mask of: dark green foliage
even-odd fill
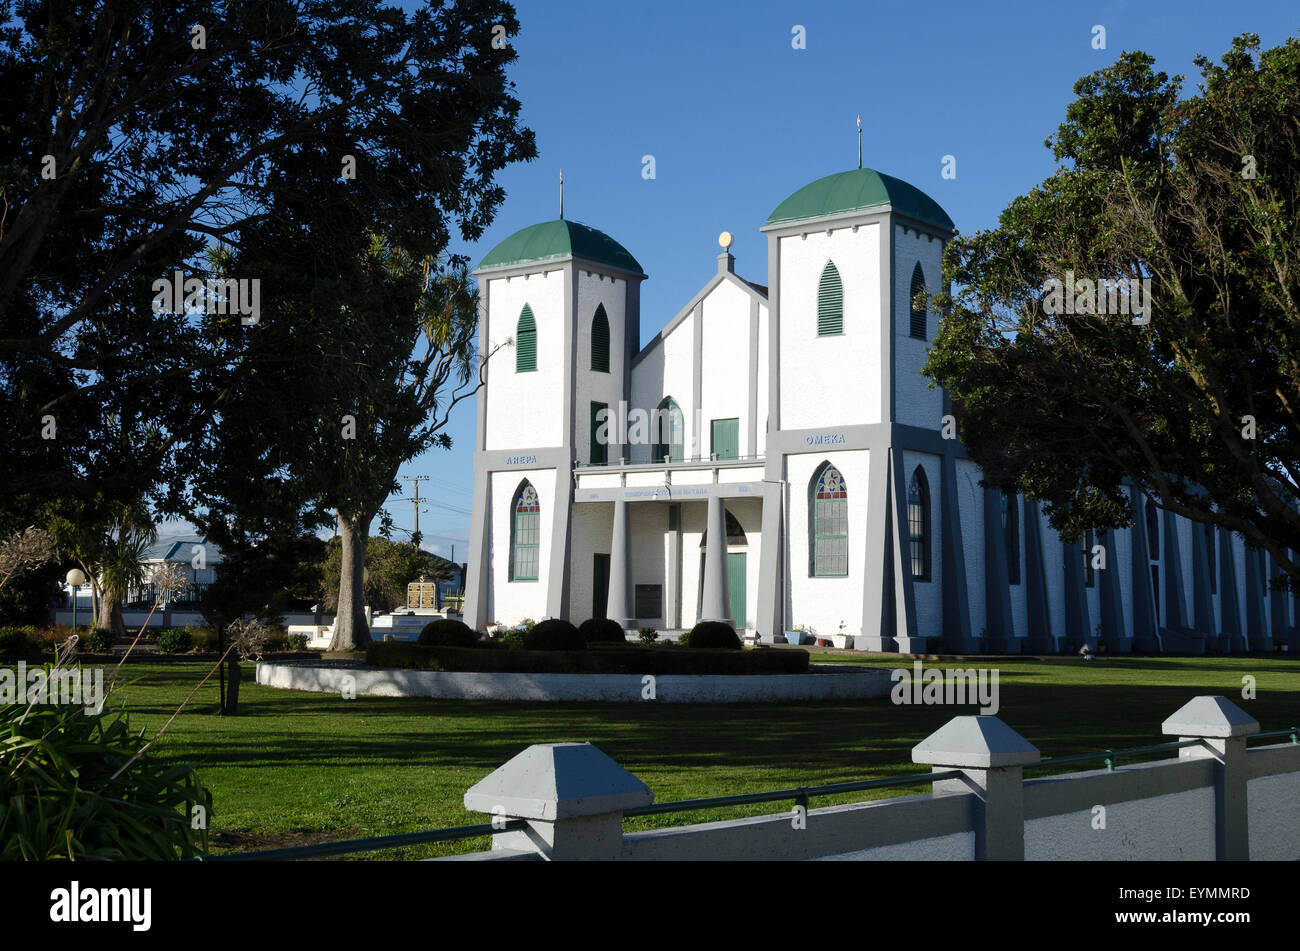
[[[112,650],[114,636],[110,630],[103,628],[94,628],[79,642],[79,649],[92,653],[107,653]]]
[[[689,647],[691,640],[691,631],[683,631],[678,637],[677,641],[675,642],[677,646],[684,647]]]
[[[15,627],[0,628],[0,654],[24,654],[32,647],[31,635],[28,629]]]
[[[688,646],[692,648],[709,649],[721,649],[740,650],[742,646],[740,639],[733,628],[724,622],[716,621],[704,621],[699,623],[691,630],[688,640]]]
[[[532,651],[580,651],[586,649],[587,641],[578,628],[563,619],[551,618],[539,622],[524,634],[525,649]]]
[[[160,652],[167,653],[181,653],[190,651],[193,645],[189,631],[184,628],[170,628],[159,633],[157,641],[157,647]]]
[[[297,633],[290,633],[287,639],[288,649],[295,651],[301,651],[307,648],[308,639],[305,634]]]
[[[597,643],[622,643],[626,642],[625,632],[620,624],[615,620],[606,618],[592,618],[583,622],[578,629],[582,634],[588,644]]]
[[[650,627],[643,627],[638,630],[638,636],[642,643],[650,644],[657,640],[658,636],[657,629]]]
[[[200,830],[192,829],[193,807],[201,805],[209,822],[212,815],[212,798],[190,766],[164,764],[144,754],[114,780],[113,775],[139,751],[145,740],[129,729],[126,713],[87,714],[82,706],[12,704],[0,710],[0,775],[7,777],[0,791],[0,861],[75,859],[159,861],[193,857],[207,848],[206,821]]]
[[[808,670],[809,654],[801,650],[677,650],[649,649],[630,645],[626,648],[576,651],[498,650],[470,650],[455,648],[432,648],[401,642],[373,642],[367,648],[366,663],[371,666],[388,668],[521,673],[614,673],[663,675],[670,674],[720,674],[801,673]]]
[[[418,643],[425,646],[434,647],[440,646],[469,648],[474,646],[477,640],[475,632],[458,619],[440,618],[426,625],[419,636]]]
[[[500,641],[503,646],[510,650],[523,650],[525,646],[524,632],[517,630],[510,630],[500,637]]]

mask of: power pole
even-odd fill
[[[414,482],[414,497],[410,500],[414,507],[414,529],[413,538],[419,534],[419,518],[420,510],[419,505],[422,500],[419,495],[419,483],[422,481],[428,481],[429,477],[425,476],[419,476],[415,477],[402,477],[403,481]]]

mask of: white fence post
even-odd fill
[[[934,772],[961,769],[965,777],[934,781],[933,790],[935,796],[971,793],[976,797],[972,816],[975,860],[1024,861],[1024,822],[1023,767],[1041,760],[1039,750],[995,716],[957,716],[912,749],[912,762],[932,765]]]
[[[1247,737],[1260,731],[1259,722],[1223,696],[1199,696],[1190,701],[1162,723],[1162,732],[1182,740],[1201,739],[1204,744],[1179,750],[1179,758],[1214,758],[1217,763],[1215,771],[1215,844],[1216,860],[1249,860],[1248,786]]]
[[[617,860],[622,854],[622,811],[653,803],[653,795],[646,785],[590,743],[533,744],[465,792],[465,808],[499,817],[526,819],[530,828],[494,834],[492,850],[534,851],[548,860]]]

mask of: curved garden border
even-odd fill
[[[653,677],[653,698],[646,696],[649,675],[468,672],[384,669],[353,665],[329,665],[309,662],[257,664],[256,682],[270,687],[340,694],[346,687],[356,695],[547,702],[575,701],[616,702],[720,703],[855,700],[887,696],[892,686],[889,668],[856,667],[852,670],[814,665],[807,674],[661,675]]]

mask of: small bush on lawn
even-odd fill
[[[729,649],[740,650],[742,646],[740,639],[732,627],[724,622],[716,621],[701,621],[689,633],[688,645],[693,648],[714,649]]]
[[[580,651],[586,649],[587,641],[579,629],[567,621],[556,618],[543,620],[527,631],[524,636],[525,649],[532,651]]]
[[[114,642],[114,636],[110,630],[102,628],[94,628],[86,635],[79,645],[82,650],[92,653],[110,653]]]
[[[295,651],[299,651],[306,650],[308,641],[307,635],[300,633],[288,634],[287,640],[289,649]]]
[[[523,650],[525,646],[525,639],[523,630],[509,630],[499,638],[500,642],[505,648],[511,650]]]
[[[157,641],[157,648],[160,653],[182,653],[189,652],[193,646],[191,635],[186,628],[170,628],[159,633]]]
[[[500,650],[429,647],[399,642],[372,642],[366,650],[366,664],[384,668],[515,673],[591,673],[642,674],[793,674],[807,672],[810,657],[806,651],[757,649],[746,651],[720,650],[675,650],[647,649],[636,646],[577,651]]]
[[[477,639],[475,632],[464,623],[455,619],[439,618],[426,625],[422,630],[418,640],[419,644],[431,647],[460,647],[469,648],[474,647]]]
[[[607,618],[592,618],[583,622],[578,628],[588,644],[599,643],[626,643],[626,635],[621,625],[617,621]]]
[[[678,637],[677,641],[675,642],[677,646],[684,647],[690,647],[691,633],[690,631],[683,631]]]
[[[28,652],[33,645],[33,639],[29,629],[20,627],[5,627],[0,629],[0,653],[21,654]]]

